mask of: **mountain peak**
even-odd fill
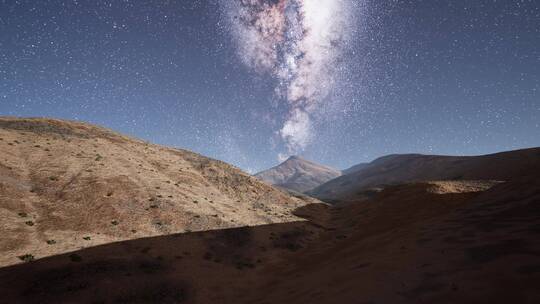
[[[300,192],[304,192],[312,189],[324,183],[341,175],[341,171],[310,161],[304,159],[297,155],[293,155],[280,164],[270,169],[260,172],[255,175],[256,177],[273,185]]]
[[[293,155],[291,156],[286,160],[282,163],[284,163],[290,161],[299,160],[304,161],[304,159],[297,155]]]

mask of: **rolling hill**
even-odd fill
[[[38,258],[106,243],[144,237],[176,233],[266,224],[300,220],[290,212],[308,202],[289,195],[268,185],[232,166],[185,150],[163,147],[125,136],[103,128],[82,123],[48,119],[0,118],[0,234],[0,266],[18,263],[27,255]]]

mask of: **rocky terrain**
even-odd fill
[[[411,154],[386,156],[379,158],[368,164],[360,164],[359,168],[347,172],[343,175],[324,184],[308,192],[308,194],[328,202],[336,202],[348,200],[354,200],[369,197],[371,193],[387,185],[393,185],[402,183],[438,180],[492,180],[507,181],[517,178],[536,175],[540,170],[540,147],[479,156],[446,156]]]
[[[256,177],[272,185],[301,193],[312,189],[341,175],[341,171],[309,161],[297,156],[292,156],[284,162],[273,168],[255,174]]]
[[[299,220],[290,211],[307,203],[269,186],[229,165],[185,150],[162,147],[124,136],[103,128],[81,123],[47,119],[28,119],[0,118],[0,235],[0,266],[18,263],[31,258],[38,258],[101,244],[144,237],[186,232],[266,224]]]

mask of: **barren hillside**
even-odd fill
[[[103,128],[81,123],[47,119],[30,119],[0,118],[0,235],[0,266],[17,263],[27,254],[37,258],[100,244],[143,237],[185,232],[294,221],[300,219],[290,214],[292,210],[307,203],[302,200],[292,197],[225,163],[207,158],[185,150],[162,147],[124,136]]]

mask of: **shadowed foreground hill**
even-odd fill
[[[227,164],[188,151],[154,145],[118,134],[103,128],[81,123],[47,119],[30,119],[0,118],[0,262],[0,266],[16,263],[29,259],[42,257],[105,243],[157,235],[300,220],[290,212],[307,202],[290,196]]]
[[[109,244],[0,269],[0,291],[3,301],[13,303],[330,303],[540,303],[540,179],[516,179],[508,183],[449,181],[390,186],[369,200],[333,208],[322,204],[311,204],[300,208],[296,213],[309,221],[162,236]]]
[[[403,183],[436,180],[491,180],[508,181],[515,178],[537,175],[540,170],[540,147],[479,156],[446,156],[411,154],[386,156],[379,158],[368,164],[361,164],[350,169],[345,174],[322,185],[312,190],[308,194],[328,202],[350,201],[370,195],[365,191],[371,188]]]

